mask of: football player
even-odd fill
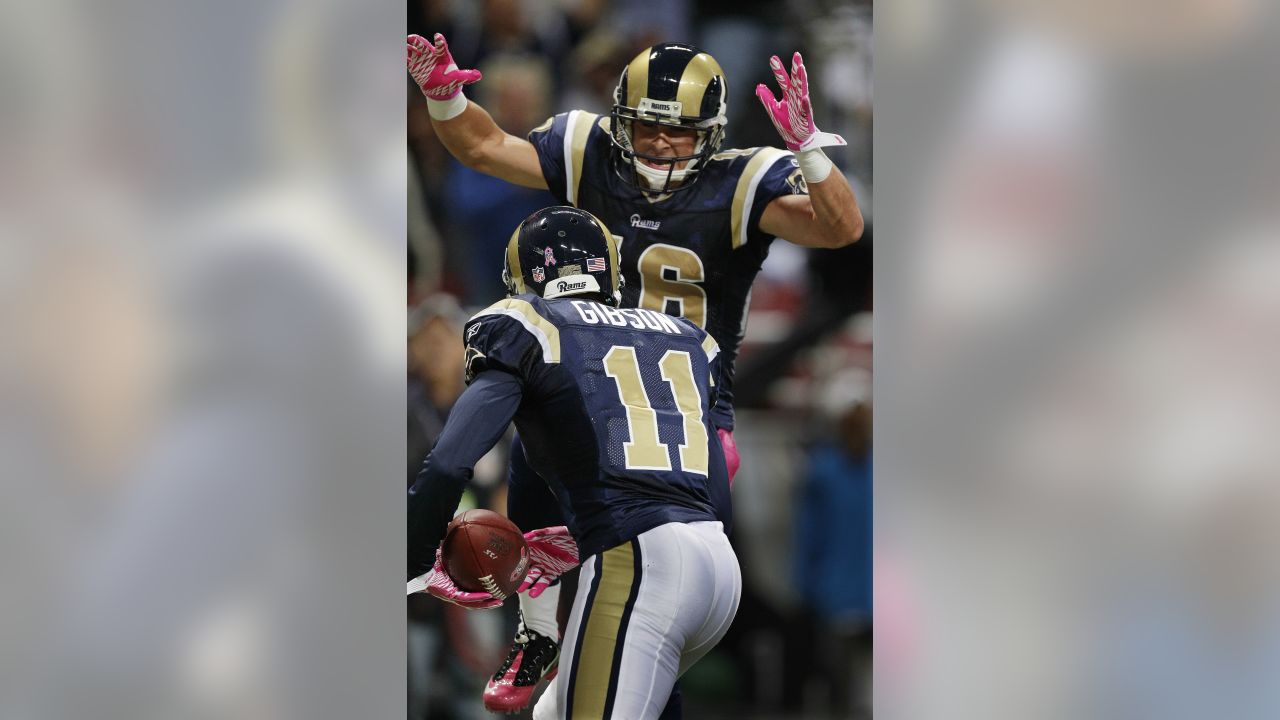
[[[554,116],[524,139],[504,133],[482,107],[466,99],[461,88],[482,79],[478,71],[456,67],[444,37],[437,34],[432,42],[412,34],[407,45],[408,69],[425,95],[436,134],[451,153],[467,167],[528,187],[549,189],[560,202],[589,210],[617,233],[622,259],[622,307],[650,309],[686,318],[707,330],[720,346],[725,374],[712,415],[732,480],[740,461],[733,441],[732,370],[743,335],[751,286],[776,236],[804,246],[836,248],[855,242],[862,232],[862,217],[850,186],[821,148],[845,143],[839,136],[818,131],[812,117],[806,72],[799,52],[794,55],[789,73],[777,56],[769,62],[783,95],[777,100],[763,84],[756,91],[787,148],[721,149],[726,123],[727,81],[714,57],[686,44],[664,43],[642,52],[622,70],[608,117],[575,110]],[[506,661],[485,688],[485,705],[493,711],[515,712],[527,704],[539,679],[554,669],[558,586],[536,598],[521,594],[521,623]],[[530,470],[518,442],[513,447],[508,510],[521,528],[563,525],[544,483]],[[532,673],[526,666],[534,657],[551,661]]]
[[[736,613],[741,591],[740,568],[719,516],[728,502],[727,468],[712,419],[721,355],[715,340],[693,322],[647,309],[619,309],[622,288],[616,242],[597,218],[575,207],[553,207],[536,212],[519,226],[509,241],[503,275],[510,296],[474,316],[465,327],[466,388],[409,495],[409,561],[420,567],[434,554],[476,462],[493,447],[513,419],[524,440],[525,457],[562,505],[577,552],[585,559],[566,630],[560,672],[534,708],[534,718],[658,718],[678,677],[720,641]],[[553,581],[571,562],[543,564],[544,579]],[[430,583],[453,585],[438,560]],[[576,560],[572,542],[559,545],[566,561]],[[521,588],[546,585],[527,577]]]

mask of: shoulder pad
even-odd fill
[[[542,315],[531,301],[520,298],[508,298],[494,304],[472,317],[465,326],[464,341],[466,348],[466,373],[468,382],[483,369],[500,369],[525,378],[540,364],[560,363],[560,335],[557,326]]]
[[[576,206],[579,195],[578,191],[583,173],[583,164],[589,135],[600,119],[599,115],[580,110],[573,110],[568,113],[566,120],[566,128],[563,141],[564,161],[566,173],[566,196],[569,204]]]
[[[793,157],[789,151],[771,147],[759,147],[741,151],[747,159],[737,180],[731,207],[731,230],[733,247],[737,249],[747,243],[756,190],[764,176],[779,162]]]

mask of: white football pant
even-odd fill
[[[739,605],[742,583],[738,561],[719,522],[669,523],[641,534],[638,538],[586,559],[582,564],[578,589],[564,637],[558,675],[536,704],[533,714],[535,720],[571,718],[642,720],[659,717],[677,678],[717,644],[729,628]]]

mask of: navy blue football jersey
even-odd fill
[[[687,318],[710,333],[720,346],[725,377],[712,418],[716,426],[732,430],[732,372],[744,332],[751,287],[774,238],[759,230],[759,220],[765,208],[775,197],[808,192],[792,153],[770,147],[720,151],[706,163],[692,188],[654,198],[646,195],[619,177],[611,159],[610,117],[575,110],[555,116],[528,135],[539,156],[543,174],[552,194],[562,203],[577,206],[599,217],[619,240],[623,278],[622,307],[645,308]]]
[[[546,480],[560,502],[583,557],[611,548],[664,523],[718,520],[728,504],[726,467],[710,414],[721,352],[712,337],[689,321],[646,309],[619,309],[572,297],[548,300],[527,293],[500,301],[474,316],[464,328],[467,382],[486,370],[499,370],[519,378],[523,389],[514,419],[531,466]]]

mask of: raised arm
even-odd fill
[[[782,100],[777,100],[766,86],[758,84],[756,92],[786,145],[795,155],[808,189],[808,195],[779,196],[766,207],[760,219],[760,230],[803,246],[837,248],[851,244],[862,236],[863,219],[855,197],[847,180],[834,167],[821,148],[830,145],[846,145],[844,139],[838,135],[818,131],[813,120],[806,73],[800,53],[794,53],[790,77],[777,56],[771,58],[771,68],[782,91]]]
[[[444,145],[455,158],[468,167],[521,186],[539,189],[547,188],[536,150],[527,140],[509,134],[502,130],[484,109],[464,96],[461,88],[481,80],[480,71],[458,69],[442,34],[436,34],[434,45],[419,35],[409,35],[407,39],[407,68],[426,98],[434,130]]]

